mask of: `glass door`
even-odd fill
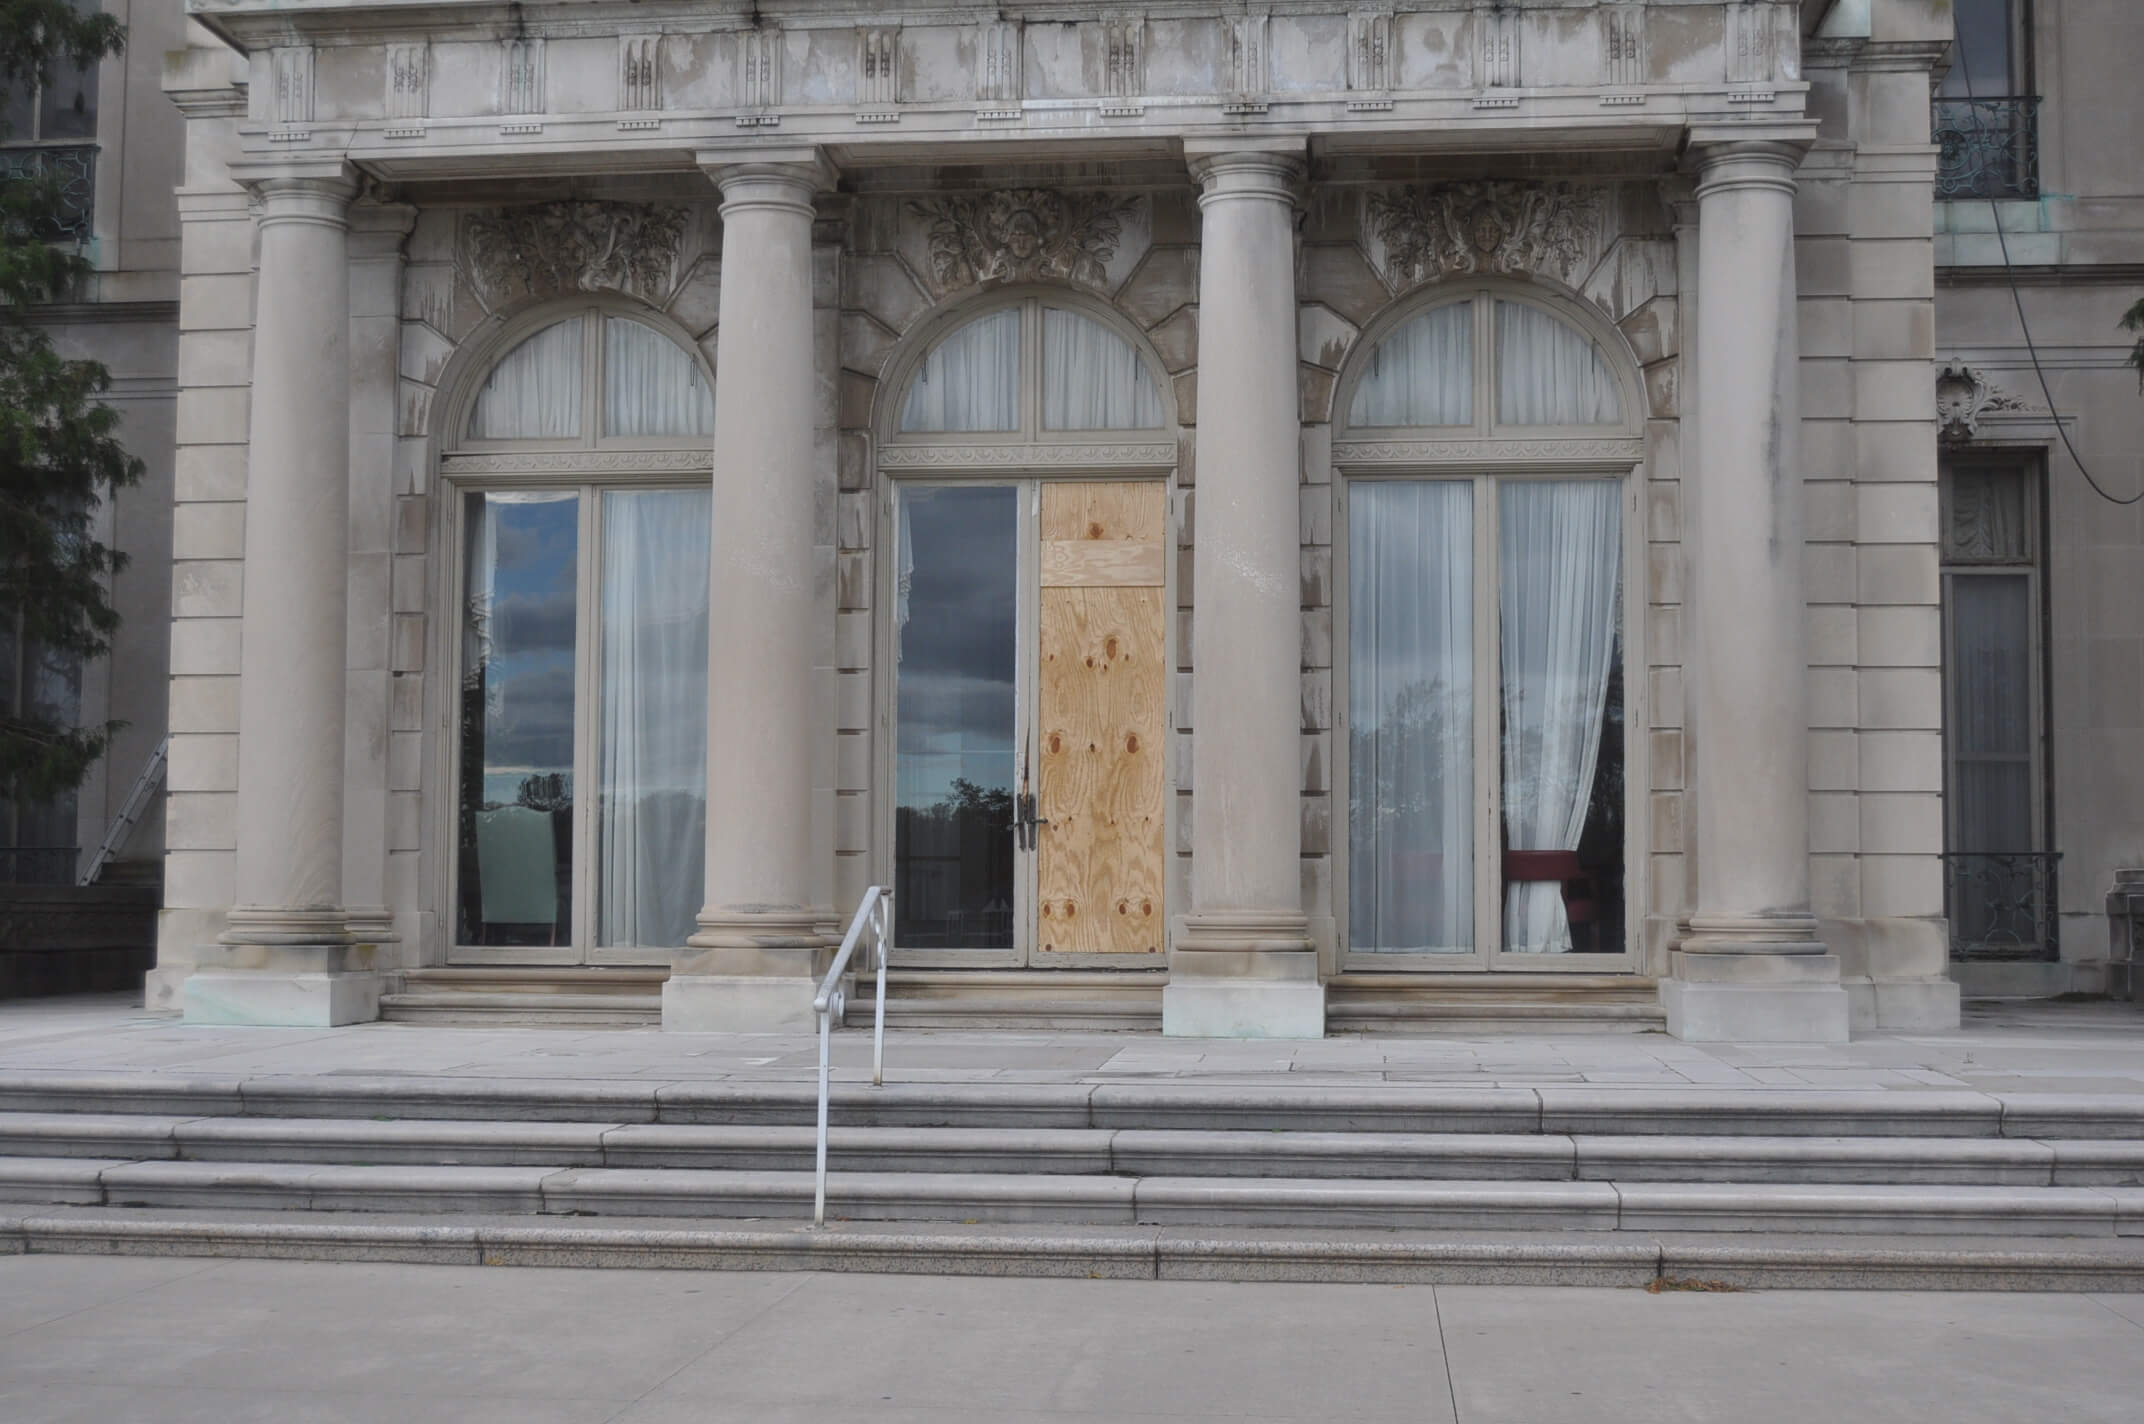
[[[895,495],[892,642],[895,941],[906,963],[969,967],[1142,964],[1163,954],[1166,772],[1165,486],[1159,481],[1064,481],[900,485]]]

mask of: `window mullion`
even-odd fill
[[[1480,808],[1475,831],[1475,955],[1485,967],[1502,948],[1501,785],[1501,685],[1499,571],[1499,515],[1496,478],[1485,474],[1473,478],[1474,530],[1474,747],[1476,803]]]
[[[596,938],[596,821],[601,729],[597,725],[600,700],[596,694],[600,665],[598,600],[602,583],[602,525],[598,509],[600,490],[585,484],[579,488],[580,510],[578,525],[582,553],[578,563],[574,683],[574,722],[575,728],[572,843],[572,945],[584,961]]]

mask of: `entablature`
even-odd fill
[[[497,171],[503,159],[528,172],[686,169],[695,148],[745,139],[821,145],[846,164],[994,162],[999,146],[1108,157],[1207,134],[1302,135],[1326,152],[1672,149],[1689,126],[1795,121],[1805,105],[1798,6],[1778,0],[1504,0],[1420,0],[1406,7],[1310,0],[1224,6],[1208,0],[1130,6],[1078,2],[965,6],[812,0],[655,0],[511,5],[472,0],[191,0],[191,12],[246,53],[249,110],[241,135],[254,153],[330,148],[389,178]]]

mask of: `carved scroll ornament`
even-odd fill
[[[2046,409],[2033,406],[1993,384],[1983,372],[1960,361],[1951,361],[1941,367],[1936,378],[1935,397],[1941,437],[1947,441],[1965,441],[1977,438],[1980,418],[1992,414],[2025,415],[2047,415]]]
[[[926,225],[927,248],[934,277],[945,286],[1050,278],[1100,284],[1143,199],[1039,189],[1009,189],[978,195],[913,201],[909,212]]]
[[[683,208],[578,199],[471,213],[461,229],[464,265],[478,289],[492,305],[582,291],[616,291],[660,304],[676,284],[687,217]]]
[[[1604,198],[1600,189],[1571,184],[1480,181],[1427,186],[1371,195],[1364,215],[1370,237],[1383,249],[1388,276],[1407,284],[1456,275],[1547,273],[1567,280],[1575,276],[1595,251],[1601,225]]]

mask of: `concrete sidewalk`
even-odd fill
[[[1843,1045],[1695,1045],[1657,1033],[1333,1038],[1310,1041],[1193,1041],[1125,1033],[914,1030],[889,1032],[885,1059],[889,1082],[1100,1083],[1181,1079],[1210,1083],[1365,1085],[1382,1082],[1461,1087],[1584,1085],[1662,1088],[1885,1090],[2144,1095],[2144,1014],[2126,1004],[2038,1002],[1968,1005],[1965,1027],[1957,1032],[1866,1037]],[[108,996],[0,1003],[0,1073],[44,1070],[193,1075],[364,1074],[547,1080],[798,1081],[816,1076],[817,1042],[808,1035],[668,1034],[652,1029],[489,1028],[379,1023],[332,1029],[194,1027],[141,1011],[136,1000]],[[835,1035],[835,1063],[843,1082],[869,1077],[869,1032],[843,1030]]]
[[[237,1424],[241,1421],[377,1421],[386,1424],[1012,1424],[1232,1419],[1480,1424],[1801,1424],[1831,1418],[1861,1424],[2013,1424],[2025,1420],[2129,1424],[2144,1406],[2144,1296],[1783,1292],[1710,1294],[1564,1288],[1155,1283],[675,1272],[622,1272],[293,1262],[47,1257],[0,1258],[0,1416],[15,1424]]]

